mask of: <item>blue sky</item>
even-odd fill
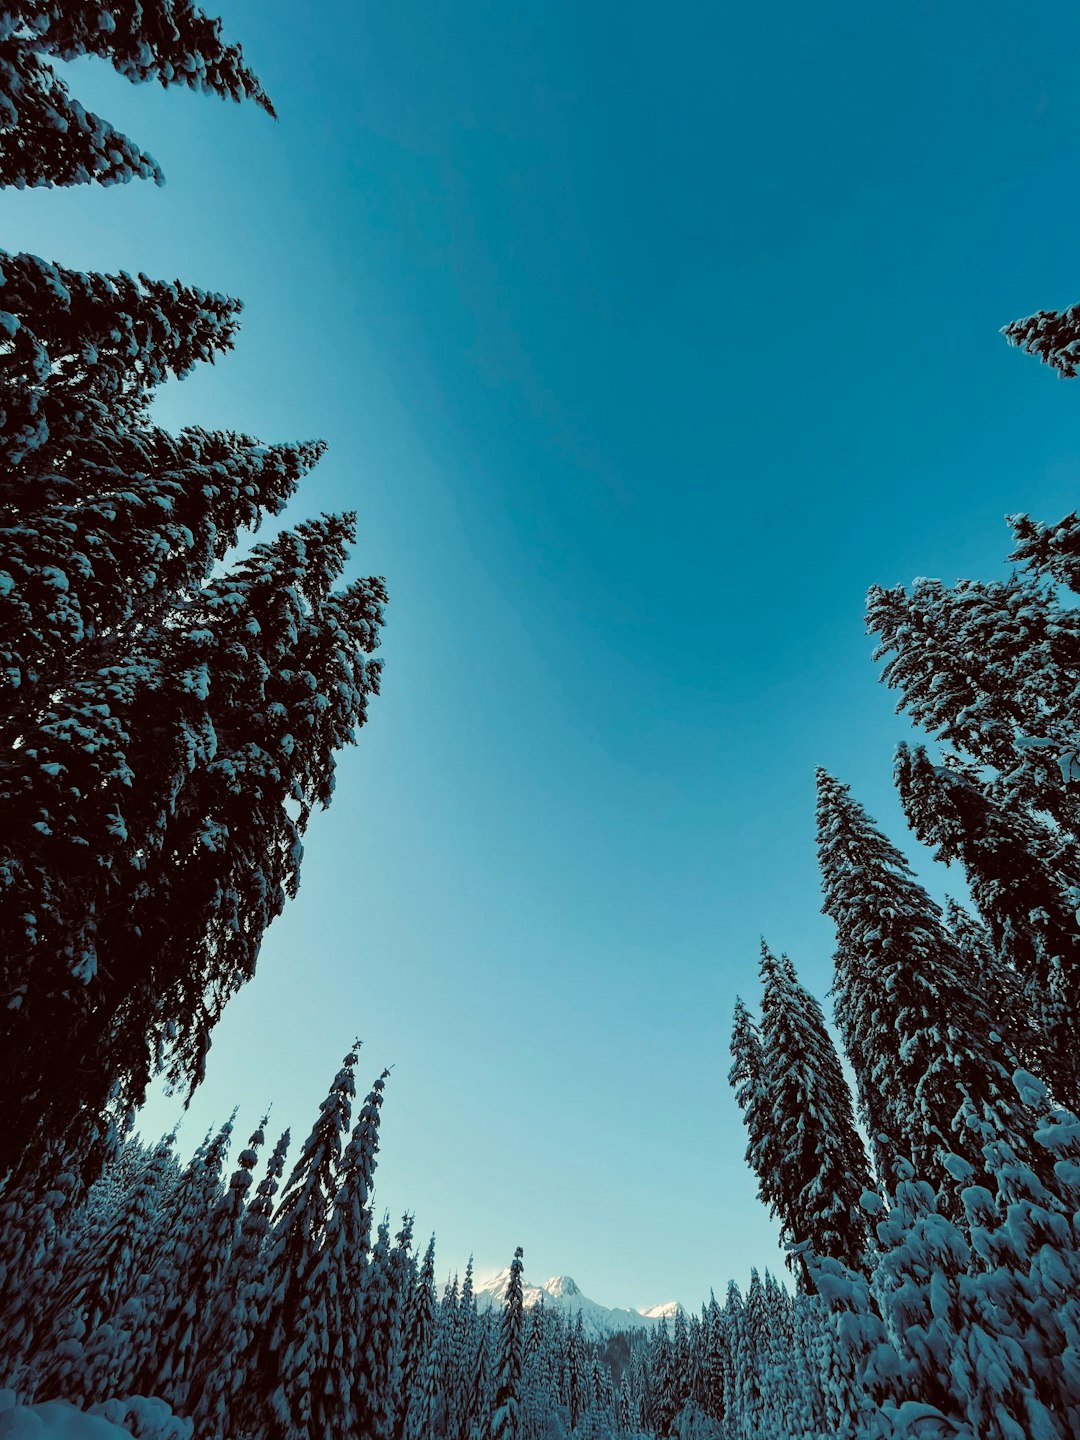
[[[290,514],[349,507],[361,515],[355,569],[388,575],[385,693],[340,769],[337,801],[311,828],[300,897],[268,937],[257,977],[223,1020],[187,1130],[193,1136],[239,1101],[243,1126],[272,1098],[277,1119],[305,1131],[353,1033],[364,1035],[361,1086],[391,1062],[377,1200],[439,1234],[440,1267],[504,1265],[521,1242],[532,1279],[561,1270],[606,1304],[692,1303],[779,1256],[742,1159],[744,1135],[726,1083],[731,1005],[738,990],[755,1002],[758,934],[788,951],[819,995],[830,985],[830,929],[821,916],[813,843],[813,766],[836,771],[922,866],[890,790],[891,749],[906,729],[876,678],[861,614],[868,584],[1003,573],[1009,510],[1055,519],[1078,502],[1078,389],[1007,347],[996,330],[1017,315],[1078,300],[1080,18],[1059,4],[947,3],[620,7],[588,3],[322,4],[232,0],[218,7],[275,99],[282,120],[199,96],[128,86],[97,63],[74,66],[76,92],[156,154],[169,183],[4,196],[5,243],[84,268],[139,270],[241,295],[247,308],[236,353],[162,395],[162,419],[237,427],[273,440],[323,435],[332,446]]]

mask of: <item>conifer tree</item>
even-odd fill
[[[148,1268],[152,1247],[165,1222],[164,1197],[173,1162],[174,1132],[160,1139],[135,1171],[114,1208],[105,1214],[103,1227],[91,1230],[66,1258],[54,1296],[47,1312],[39,1300],[38,1332],[47,1345],[50,1318],[55,1327],[54,1339],[61,1342],[84,1338],[118,1308],[134,1289],[138,1275]],[[5,1305],[5,1318],[12,1313]]]
[[[240,1398],[239,1429],[263,1432],[273,1440],[291,1440],[306,1430],[310,1417],[310,1394],[301,1368],[302,1352],[312,1320],[313,1280],[336,1187],[336,1175],[344,1135],[348,1132],[355,1089],[354,1072],[358,1054],[356,1045],[346,1055],[282,1193],[267,1246],[266,1280],[261,1311],[255,1322],[248,1354],[242,1360],[247,1376],[247,1392]]]
[[[310,1309],[315,1323],[310,1325],[296,1359],[296,1370],[305,1376],[311,1399],[310,1436],[317,1437],[335,1435],[347,1440],[356,1435],[352,1385],[359,1366],[363,1301],[369,1263],[371,1216],[370,1202],[378,1147],[379,1117],[388,1070],[383,1072],[368,1093],[342,1159],[338,1188],[310,1288]]]
[[[412,1292],[403,1340],[403,1391],[402,1434],[406,1440],[419,1440],[431,1420],[429,1405],[432,1397],[425,1382],[431,1354],[436,1344],[437,1307],[435,1288],[435,1238],[432,1234],[426,1248]]]
[[[1057,370],[1062,378],[1075,377],[1080,359],[1080,306],[1074,305],[1063,311],[1040,311],[1033,315],[1014,321],[1003,327],[1002,331],[1009,343],[1037,357]]]
[[[378,685],[378,666],[366,658],[376,644],[384,592],[380,581],[362,581],[334,592],[354,523],[350,515],[306,525],[256,550],[225,576],[212,574],[242,532],[280,509],[322,450],[320,445],[260,446],[251,437],[190,429],[172,437],[148,422],[152,387],[231,345],[238,306],[226,297],[140,278],[80,275],[25,256],[0,256],[0,302],[12,340],[0,407],[0,530],[6,543],[0,586],[0,684],[5,694],[3,803],[7,822],[0,850],[0,979],[7,997],[0,1029],[0,1173],[35,1160],[42,1137],[65,1137],[90,1179],[160,1063],[177,1083],[197,1083],[220,1008],[253,971],[263,931],[296,888],[302,837],[312,810],[330,801],[335,750],[352,738]]]
[[[490,1440],[518,1440],[523,1354],[524,1309],[522,1279],[523,1267],[523,1249],[519,1246],[515,1251],[508,1278],[500,1324],[494,1410],[491,1417]]]
[[[818,770],[818,850],[825,901],[823,908],[836,924],[836,1018],[858,1082],[861,1107],[875,1151],[878,1173],[888,1174],[896,1145],[910,1150],[917,1170],[940,1180],[942,1155],[972,1148],[960,1118],[965,1102],[1021,1151],[1025,1146],[1003,1045],[963,969],[963,960],[947,931],[939,908],[916,882],[903,856],[875,827],[845,786]]]
[[[110,62],[115,70],[133,83],[155,81],[164,86],[182,85],[236,100],[251,99],[272,116],[273,108],[260,83],[245,62],[240,47],[223,42],[220,23],[187,0],[114,0],[106,7],[91,7],[74,0],[11,0],[0,20],[0,186],[67,185],[92,181],[108,184],[140,177],[163,181],[162,171],[151,156],[73,98],[55,62],[95,55]]]
[[[253,1357],[253,1346],[265,1299],[266,1243],[270,1233],[274,1199],[284,1168],[291,1135],[287,1129],[279,1138],[252,1202],[245,1208],[237,1238],[212,1304],[205,1310],[199,1329],[196,1366],[189,1389],[187,1407],[202,1440],[224,1440],[235,1431],[240,1399],[246,1392],[247,1365]],[[262,1142],[263,1125],[253,1135],[250,1149],[255,1151]],[[247,1168],[249,1153],[240,1156],[241,1168]]]
[[[1061,846],[1075,871],[1080,821],[1075,797],[1062,782],[1062,761],[1076,749],[1072,701],[1075,671],[1080,657],[1080,612],[1057,605],[1046,586],[1029,577],[1015,575],[1003,582],[962,581],[950,589],[937,580],[919,579],[909,590],[870,588],[867,605],[867,627],[881,637],[873,658],[887,658],[881,679],[901,693],[898,709],[907,709],[914,721],[979,765],[995,771],[991,794],[1000,803],[1050,814],[1059,828]]]
[[[177,1311],[184,1306],[184,1282],[195,1268],[205,1243],[209,1220],[222,1194],[221,1173],[231,1136],[232,1120],[197,1149],[183,1172],[144,1268],[117,1309],[88,1333],[85,1342],[58,1347],[41,1368],[40,1398],[68,1398],[91,1403],[105,1401],[110,1395],[150,1394],[160,1378],[157,1339],[163,1329],[168,1334]]]
[[[961,860],[975,902],[988,927],[992,947],[1003,963],[991,974],[981,975],[980,993],[987,999],[996,1028],[1001,1034],[1017,1033],[1014,1064],[1031,1061],[1047,1071],[1063,1101],[1075,1107],[1080,1101],[1080,1069],[1070,1019],[1080,1005],[1080,930],[1067,900],[1070,877],[1055,874],[1055,844],[1046,827],[1032,818],[1003,811],[984,793],[975,776],[956,764],[933,765],[924,748],[903,745],[898,749],[894,776],[908,821],[920,840],[936,847],[935,858],[946,863]],[[1031,1044],[1037,1035],[1041,1054],[1036,1060]]]
[[[777,1159],[777,1170],[760,1175],[762,1195],[781,1219],[783,1238],[818,1254],[834,1256],[852,1267],[862,1263],[868,1236],[859,1197],[873,1186],[864,1147],[855,1126],[850,1093],[817,1000],[799,984],[793,964],[786,955],[776,960],[763,941],[761,954],[762,1000],[762,1059],[769,1102],[768,1129]],[[808,1287],[813,1286],[800,1251],[799,1280]]]
[[[302,834],[313,806],[328,804],[333,788],[333,751],[350,739],[378,677],[362,656],[376,641],[381,589],[360,581],[338,595],[329,588],[342,565],[352,518],[303,525],[249,554],[229,576],[211,582],[188,610],[186,628],[165,627],[115,673],[106,728],[91,723],[95,749],[77,768],[63,715],[25,735],[26,766],[95,795],[104,832],[112,825],[111,793],[123,788],[129,762],[148,806],[137,827],[123,824],[124,851],[99,885],[111,907],[89,911],[73,957],[59,946],[52,961],[42,952],[45,939],[73,938],[71,924],[37,928],[24,967],[27,1001],[7,1022],[16,1040],[9,1091],[18,1095],[12,1142],[26,1144],[30,1125],[63,1129],[83,1112],[100,1115],[119,1080],[125,1102],[137,1105],[153,1072],[157,1044],[168,1046],[168,1073],[175,1083],[198,1083],[213,1027],[226,1001],[253,972],[263,931],[296,889]],[[43,1064],[54,1028],[67,1017],[67,1041],[91,1092],[64,1087]],[[61,795],[59,815],[38,808],[60,833],[77,826],[93,844],[99,833],[67,808]],[[162,712],[160,733],[147,724],[143,661]],[[79,703],[102,693],[96,678]],[[37,779],[25,791],[43,797]]]
[[[380,1222],[361,1296],[362,1331],[352,1389],[357,1432],[370,1440],[393,1440],[401,1386],[401,1332],[405,1299],[403,1281],[399,1273],[411,1245],[412,1217],[406,1216],[395,1247],[391,1247],[388,1217]]]
[[[771,1096],[759,1026],[739,996],[735,1004],[731,1046],[733,1064],[728,1077],[743,1115],[748,1137],[745,1155],[747,1163],[759,1178],[759,1196],[771,1207],[778,1192],[779,1157],[771,1122]]]
[[[1022,565],[1033,576],[1065,586],[1075,593],[1080,593],[1080,514],[1074,511],[1055,524],[1047,525],[1023,513],[1007,516],[1017,544],[1009,559]]]
[[[199,1343],[206,1317],[220,1297],[223,1277],[235,1248],[260,1147],[264,1141],[263,1120],[241,1152],[227,1189],[214,1201],[209,1193],[207,1214],[195,1220],[188,1233],[185,1251],[175,1271],[175,1281],[159,1316],[152,1365],[153,1391],[175,1408],[186,1412],[191,1381],[199,1358]],[[232,1128],[231,1121],[224,1134],[226,1139]]]

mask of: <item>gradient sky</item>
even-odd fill
[[[323,435],[332,446],[289,514],[350,507],[361,514],[355,569],[389,577],[385,693],[340,770],[336,804],[311,827],[300,897],[267,937],[257,979],[229,1008],[184,1134],[188,1144],[238,1102],[245,1129],[271,1099],[276,1120],[304,1133],[354,1032],[363,1035],[360,1088],[391,1062],[376,1201],[439,1234],[439,1268],[505,1265],[520,1242],[532,1280],[563,1271],[605,1304],[694,1303],[779,1255],[742,1158],[745,1137],[726,1083],[731,1008],[737,991],[756,1004],[758,934],[789,953],[819,995],[831,984],[831,928],[821,916],[813,839],[813,767],[821,762],[846,781],[923,869],[890,790],[891,751],[906,727],[876,679],[861,613],[868,584],[1003,574],[1010,510],[1056,519],[1080,500],[1079,394],[996,334],[1013,317],[1080,300],[1080,14],[1061,4],[915,0],[757,6],[397,1],[396,5],[230,0],[217,6],[272,94],[282,120],[192,94],[129,86],[98,62],[73,66],[75,89],[162,162],[169,184],[4,195],[4,243],[81,267],[174,276],[243,297],[247,312],[236,352],[162,395],[162,419],[240,428],[274,440]]]

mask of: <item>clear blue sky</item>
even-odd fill
[[[606,1304],[692,1303],[778,1253],[742,1161],[743,1131],[726,1085],[730,1012],[737,990],[755,1001],[758,934],[788,950],[819,994],[830,985],[830,929],[820,915],[813,843],[813,766],[834,769],[900,841],[905,837],[889,781],[893,745],[905,728],[871,666],[861,613],[868,584],[1001,573],[1011,509],[1056,519],[1080,500],[1080,392],[1007,347],[995,332],[1016,315],[1080,300],[1080,14],[1053,3],[681,5],[349,3],[225,0],[220,9],[274,97],[282,120],[187,93],[131,88],[97,63],[76,66],[78,92],[157,155],[169,184],[3,196],[4,242],[78,266],[176,276],[244,297],[247,313],[236,353],[163,396],[161,416],[331,443],[291,514],[354,506],[362,519],[356,567],[389,576],[385,694],[340,771],[336,805],[311,828],[300,898],[268,937],[258,975],[220,1027],[188,1137],[240,1101],[244,1126],[273,1098],[276,1118],[305,1130],[353,1033],[364,1035],[361,1087],[391,1061],[377,1199],[439,1234],[440,1266],[502,1266],[522,1242],[531,1278],[562,1270]]]

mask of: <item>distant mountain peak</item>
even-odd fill
[[[581,1297],[581,1292],[575,1281],[569,1276],[555,1275],[546,1280],[541,1288],[551,1297]]]
[[[565,1275],[553,1275],[540,1286],[523,1281],[523,1302],[528,1310],[539,1304],[562,1313],[567,1319],[575,1322],[580,1314],[584,1333],[591,1339],[605,1339],[615,1334],[633,1330],[650,1331],[663,1322],[671,1319],[683,1307],[673,1301],[654,1306],[647,1310],[607,1307],[586,1297],[572,1277]],[[509,1268],[503,1268],[476,1288],[477,1303],[483,1309],[502,1306],[510,1273]]]

